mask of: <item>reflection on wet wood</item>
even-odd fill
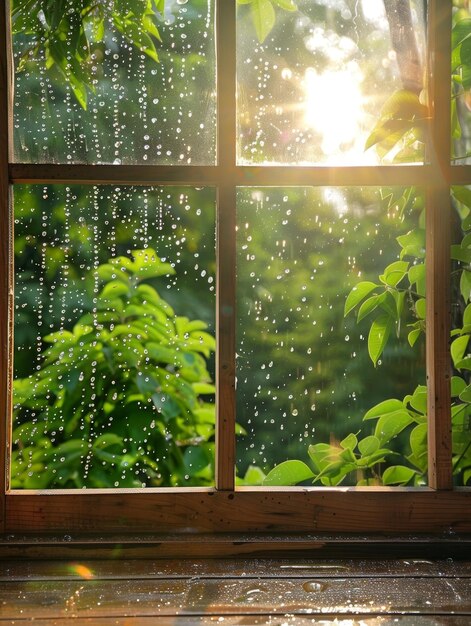
[[[204,579],[213,578],[304,578],[311,576],[327,578],[386,577],[471,577],[471,563],[452,561],[432,561],[424,559],[382,560],[373,561],[352,559],[340,562],[333,560],[285,559],[215,560],[201,560],[190,561],[160,560],[82,560],[56,561],[4,561],[0,573],[0,581],[56,580],[79,579],[88,578],[111,579],[198,578]]]
[[[229,626],[469,626],[469,616],[404,616],[384,617],[376,615],[358,615],[354,617],[316,617],[287,614],[282,616],[225,616],[211,615],[184,617],[164,617],[76,618],[70,623],[74,626],[201,626],[206,625]],[[56,619],[40,619],[34,620],[34,626],[64,626],[63,618]],[[30,621],[0,620],[0,626],[26,624]]]
[[[262,579],[242,580],[238,579],[126,580],[37,581],[3,583],[0,608],[0,618],[43,618],[148,616],[207,615],[229,616],[234,615],[322,615],[328,617],[362,614],[403,615],[433,615],[440,614],[471,615],[471,584],[469,579],[433,578],[337,578],[310,578],[293,579]]]

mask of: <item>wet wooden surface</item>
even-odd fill
[[[471,561],[411,559],[389,560],[230,559],[212,560],[109,560],[44,561],[0,560],[0,624],[58,624],[109,626],[189,626],[195,624],[222,624],[228,626],[316,626],[464,626],[471,623]]]

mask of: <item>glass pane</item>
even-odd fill
[[[471,238],[471,187],[453,187],[452,192],[453,218],[452,233],[452,329],[451,350],[453,377],[452,382],[452,455],[454,481],[457,486],[471,485],[471,348],[469,341],[471,334],[471,250],[468,243]]]
[[[14,59],[15,63],[14,142],[15,161],[21,162],[146,164],[215,164],[215,65],[214,0],[123,1],[74,3],[43,1],[41,10],[31,10],[31,2],[19,0],[12,10]]]
[[[452,95],[451,99],[452,115],[452,160],[456,165],[471,163],[471,139],[471,38],[471,13],[468,3],[453,1],[452,58]]]
[[[238,283],[237,389],[238,421],[247,434],[238,443],[237,453],[240,482],[261,481],[269,473],[263,484],[368,485],[425,485],[427,459],[426,434],[425,345],[425,237],[422,195],[411,188],[240,188],[238,200]]]
[[[420,162],[423,158],[423,126],[428,113],[423,101],[425,1],[395,3],[372,0],[327,2],[323,0],[288,0],[281,2],[242,3],[238,10],[238,158],[240,164],[297,164],[364,165],[385,162]]]
[[[203,485],[213,484],[214,422],[214,350],[215,262],[214,219],[215,193],[213,189],[58,186],[15,186],[15,325],[13,448],[11,482],[12,488],[86,488]]]

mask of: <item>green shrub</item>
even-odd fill
[[[207,367],[207,360],[215,348],[214,338],[208,333],[204,322],[177,315],[149,281],[171,275],[174,271],[170,264],[162,262],[152,249],[133,251],[132,258],[116,257],[95,270],[93,278],[100,286],[92,311],[85,313],[71,330],[61,330],[43,338],[50,346],[44,351],[42,365],[36,373],[14,382],[15,421],[13,435],[12,488],[128,487],[192,485],[207,485],[213,482],[214,430],[214,388]]]

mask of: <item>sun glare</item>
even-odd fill
[[[304,121],[306,126],[313,129],[321,135],[321,145],[323,153],[332,157],[338,155],[342,160],[353,150],[358,151],[358,145],[364,143],[364,105],[361,85],[363,78],[361,71],[355,63],[350,63],[345,69],[325,71],[319,74],[314,68],[307,68],[303,82],[305,98],[304,103]]]

